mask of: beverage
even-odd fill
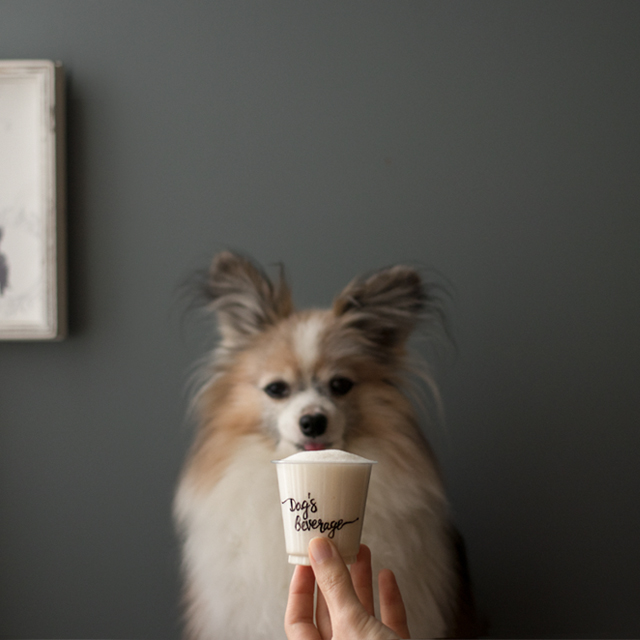
[[[293,564],[309,565],[308,548],[309,541],[314,537],[323,536],[330,538],[347,564],[355,562],[359,549],[369,482],[372,466],[375,462],[362,457],[339,450],[321,450],[317,451],[304,451],[274,462],[276,464],[288,561]]]

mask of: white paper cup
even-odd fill
[[[309,541],[314,537],[323,536],[332,540],[347,565],[354,563],[359,550],[369,482],[373,461],[340,450],[322,450],[301,452],[282,460],[273,461],[276,465],[280,496],[286,548],[289,563],[309,565],[308,548]]]

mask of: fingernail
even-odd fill
[[[309,544],[309,553],[314,561],[319,564],[332,557],[333,551],[331,543],[325,537],[318,537],[312,539]]]

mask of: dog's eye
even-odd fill
[[[274,381],[266,386],[264,390],[266,394],[275,399],[281,399],[285,398],[289,395],[290,391],[290,387],[286,382],[282,381]]]
[[[337,396],[341,396],[347,394],[351,390],[354,385],[354,382],[348,378],[339,376],[336,376],[330,380],[329,387],[332,393]]]

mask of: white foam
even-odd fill
[[[302,451],[276,462],[299,463],[322,463],[328,462],[337,463],[366,463],[371,464],[376,462],[354,454],[342,450],[332,449],[323,449],[325,450],[306,451]]]

